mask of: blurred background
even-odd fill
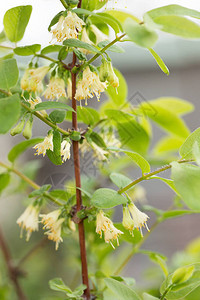
[[[174,96],[190,101],[195,107],[194,111],[184,118],[191,131],[195,130],[200,125],[200,102],[199,98],[200,90],[200,41],[184,40],[162,33],[158,42],[154,48],[164,60],[170,71],[170,75],[168,77],[160,71],[153,58],[147,51],[132,44],[124,46],[126,54],[113,53],[111,56],[113,60],[113,65],[121,71],[127,80],[129,94],[128,98],[136,102],[146,101],[164,96]],[[53,242],[44,242],[37,252],[28,259],[23,265],[29,279],[22,282],[31,300],[42,299],[51,299],[43,295],[52,294],[48,287],[48,280],[54,277],[62,277],[65,281],[69,281],[73,288],[79,280],[78,273],[79,249],[75,232],[73,239],[69,239],[61,245],[59,250],[55,253]],[[181,251],[194,239],[198,237],[200,221],[198,215],[192,215],[166,221],[159,226],[145,243],[142,248],[160,252],[167,256],[170,261],[178,259],[174,254]],[[24,194],[10,195],[15,187],[19,185],[19,181],[15,177],[12,188],[1,195],[0,223],[11,250],[13,256],[17,261],[42,238],[42,232],[37,233],[32,236],[30,242],[26,243],[23,239],[19,239],[19,229],[15,221],[23,210],[28,201]],[[59,1],[51,0],[14,0],[8,0],[0,4],[0,20],[2,20],[5,11],[14,6],[29,4],[33,5],[32,16],[24,37],[18,45],[40,43],[44,46],[48,45],[52,35],[47,30],[50,21],[54,15],[63,8]],[[68,161],[61,166],[55,166],[46,158],[34,157],[34,152],[31,148],[21,158],[18,163],[20,169],[24,168],[27,173],[31,169],[33,174],[39,165],[40,167],[36,180],[39,184],[51,183],[54,188],[63,188],[66,181],[73,181],[73,169],[72,162]],[[169,4],[179,4],[186,7],[200,10],[200,2],[184,0],[177,1],[161,0],[154,1],[144,0],[126,0],[124,1],[109,1],[108,8],[116,7],[126,11],[126,5],[129,12],[140,18],[148,10]],[[143,184],[146,192],[146,203],[161,209],[166,209],[171,205],[174,194],[164,183],[152,180]],[[141,281],[146,266],[153,267],[146,256],[137,254],[125,268],[124,274],[135,278],[138,284],[147,286],[152,279],[146,273],[146,279]],[[0,160],[7,161],[7,154],[14,145],[23,140],[22,136],[11,137],[8,133],[6,136],[0,136]],[[86,180],[90,181],[90,175],[96,179],[99,175],[92,161],[87,162],[82,159],[82,166]],[[48,128],[38,120],[34,123],[33,136],[45,136]],[[159,140],[164,132],[153,126],[153,143]],[[128,173],[130,178],[135,178],[140,174],[130,167]],[[154,221],[154,216],[150,214],[150,219],[148,223],[150,228]],[[90,272],[93,272],[93,262],[89,255]],[[121,212],[116,212],[116,220],[121,220]],[[9,296],[9,291],[5,288],[5,294]],[[2,21],[0,21],[0,30],[3,29]],[[20,57],[19,66],[24,63]],[[0,276],[0,283],[5,282]],[[1,270],[3,270],[3,262],[1,262]],[[168,177],[167,171],[163,176]],[[32,163],[26,164],[30,159]],[[73,260],[71,253],[75,254]],[[0,274],[3,278],[4,271]],[[2,51],[1,56],[6,55]],[[114,255],[118,255],[118,249]],[[104,101],[104,96],[100,102]]]

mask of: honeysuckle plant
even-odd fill
[[[186,296],[195,292],[200,284],[200,269],[199,256],[194,260],[190,259],[188,265],[171,266],[170,274],[163,254],[141,249],[144,242],[151,234],[155,227],[166,219],[200,212],[200,195],[199,191],[200,173],[200,129],[190,132],[182,117],[193,110],[193,105],[186,100],[173,97],[164,97],[145,101],[133,107],[127,98],[127,85],[124,77],[113,65],[109,52],[116,52],[120,55],[126,55],[122,46],[127,42],[132,42],[133,52],[135,44],[151,53],[162,72],[169,76],[169,70],[159,55],[153,48],[158,39],[158,32],[162,31],[183,38],[200,39],[200,27],[194,20],[200,18],[200,12],[177,5],[164,6],[146,12],[141,20],[134,16],[129,10],[107,9],[107,0],[60,0],[64,8],[50,22],[48,29],[52,36],[50,44],[42,48],[40,44],[17,46],[18,42],[22,39],[31,15],[32,7],[29,5],[13,7],[6,12],[3,19],[4,29],[1,35],[1,48],[9,52],[0,58],[0,134],[22,135],[22,141],[14,146],[8,154],[8,164],[0,160],[0,193],[13,181],[9,180],[15,175],[28,185],[23,186],[23,193],[28,194],[28,205],[16,221],[21,229],[21,238],[26,230],[27,242],[40,230],[50,240],[55,243],[55,250],[62,248],[66,240],[79,239],[82,284],[74,289],[74,286],[67,286],[61,278],[54,278],[49,283],[52,290],[61,292],[57,299],[145,299],[190,299]],[[22,172],[17,162],[19,156],[29,148],[33,148],[33,154],[48,158],[54,165],[62,165],[68,160],[72,161],[74,168],[74,181],[66,182],[63,190],[54,189],[50,184],[38,185],[30,175]],[[120,276],[121,271],[136,253],[143,253],[162,268],[155,289],[140,290],[132,279]],[[173,190],[176,196],[173,205],[166,212],[155,207],[135,202],[145,196],[140,183],[152,179],[161,180]],[[11,264],[11,258],[2,233],[0,230],[0,245],[16,295],[6,299],[29,299],[20,284],[19,277],[22,273],[20,266]],[[90,180],[86,183],[81,173],[80,156],[85,157],[98,169],[98,177],[91,176]],[[129,243],[132,248],[110,267],[110,255],[119,245]],[[166,132],[153,149],[149,150],[152,134],[151,125],[152,121]],[[48,129],[44,137],[32,137],[32,126],[36,121],[47,124]],[[142,174],[137,179],[123,175],[129,166],[139,169]],[[121,222],[114,223],[113,213],[116,206],[121,208]],[[27,56],[30,62],[22,68],[18,62],[20,56]],[[171,168],[171,178],[165,178],[157,175]],[[155,214],[156,221],[152,225],[150,215]],[[87,252],[89,252],[91,265],[87,263]],[[100,100],[103,93],[107,96],[107,100]],[[113,184],[111,189],[104,183],[108,182]],[[92,108],[94,101],[97,108]],[[37,299],[42,299],[38,293]]]

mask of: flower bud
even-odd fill
[[[22,119],[10,132],[11,135],[14,136],[17,134],[20,134],[22,131],[24,127],[25,121],[25,119]]]
[[[114,71],[112,65],[111,61],[109,62],[108,63],[108,75],[107,80],[110,84],[112,86],[115,88],[117,88],[119,85],[119,80]]]
[[[109,69],[108,67],[108,63],[105,59],[101,61],[103,62],[102,63],[100,67],[99,74],[99,78],[101,82],[105,82],[107,79],[109,74],[108,73]]]
[[[25,126],[23,133],[23,135],[26,139],[30,139],[32,137],[32,133],[33,119],[32,115],[31,115]]]

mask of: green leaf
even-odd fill
[[[185,267],[181,267],[176,270],[173,274],[172,278],[172,282],[173,284],[182,283],[186,281],[192,277],[194,270],[195,269],[194,266],[183,266]]]
[[[20,109],[21,111],[20,100],[18,94],[17,94],[12,95],[12,96],[1,99],[0,100],[0,134],[4,134],[10,130],[13,125],[17,122],[20,116]]]
[[[1,194],[3,190],[7,187],[10,181],[10,174],[7,172],[3,173],[1,173],[0,176],[0,194]]]
[[[150,251],[146,250],[140,250],[139,253],[142,253],[148,255],[150,260],[159,265],[161,268],[166,278],[167,275],[168,277],[168,269],[165,261],[166,261],[167,258],[163,255],[157,252]]]
[[[153,19],[154,19],[160,16],[165,16],[169,15],[178,16],[189,16],[195,18],[200,19],[200,12],[199,12],[195,10],[191,9],[178,5],[169,5],[161,7],[148,11],[144,16],[144,22],[145,20],[145,16],[148,15]]]
[[[74,47],[73,51],[76,55],[77,57],[80,61],[84,61],[85,60],[86,61],[87,60],[87,56],[82,52],[79,50],[75,48]]]
[[[132,19],[138,23],[139,23],[142,21],[140,20],[136,17],[131,14],[128,13],[120,10],[116,10],[116,9],[114,10],[106,10],[106,13],[109,14],[117,19],[119,22],[124,23],[127,18],[131,18]]]
[[[115,68],[114,67],[114,71],[119,80],[119,86],[117,89],[113,87],[110,84],[106,90],[106,93],[113,102],[117,105],[122,105],[126,100],[128,92],[128,89],[126,81],[124,77],[120,71]]]
[[[199,167],[200,165],[200,151],[199,146],[196,140],[192,148],[194,157],[195,160],[198,165]]]
[[[143,295],[143,300],[159,300],[160,298],[155,297],[147,293],[143,293],[142,297]]]
[[[154,148],[154,153],[157,154],[162,154],[166,152],[173,152],[178,150],[182,144],[183,144],[184,140],[183,138],[180,138],[176,136],[165,136],[165,137],[158,141]]]
[[[165,178],[157,176],[152,176],[148,178],[151,179],[157,179],[162,181],[168,185],[175,193],[179,195],[178,191],[177,190],[174,185],[174,181],[170,179]]]
[[[90,51],[94,53],[100,53],[100,51],[94,46],[86,43],[77,39],[68,39],[63,42],[63,43],[65,46],[78,48],[82,48]]]
[[[145,173],[149,173],[150,171],[150,165],[147,160],[138,153],[125,150],[120,150],[122,151],[141,168],[143,176],[144,174]]]
[[[71,135],[70,136],[71,139],[75,141],[79,141],[81,139],[81,135],[80,132],[76,131],[73,131]]]
[[[52,163],[56,165],[60,165],[62,164],[61,153],[61,136],[60,134],[56,129],[53,133],[53,151],[49,150],[46,151],[48,158],[50,159]]]
[[[79,121],[80,119],[84,123],[91,126],[99,122],[100,118],[98,111],[95,110],[95,109],[88,107],[82,107],[82,109],[79,105],[77,108],[77,117]]]
[[[190,134],[181,147],[179,151],[181,157],[185,159],[193,159],[194,157],[193,150],[193,146],[197,141],[199,147],[200,145],[200,127]]]
[[[50,184],[46,184],[46,185],[41,186],[39,189],[35,190],[29,194],[29,198],[40,196],[41,196],[46,192],[52,187]]]
[[[51,27],[53,26],[58,22],[60,17],[62,16],[63,12],[64,11],[60,11],[59,13],[55,15],[51,21],[49,26],[48,27],[48,31],[51,31]]]
[[[132,182],[133,181],[126,176],[119,173],[111,173],[110,176],[111,181],[118,187],[121,189],[122,188],[123,188]]]
[[[120,22],[115,17],[110,14],[103,12],[102,13],[98,13],[97,12],[96,17],[100,17],[102,21],[103,21],[107,24],[112,27],[115,32],[115,34],[119,33],[121,30],[123,33],[123,28]]]
[[[49,281],[49,285],[52,290],[64,292],[72,292],[70,288],[66,286],[62,279],[60,278],[56,278],[54,279],[53,279]]]
[[[18,6],[10,9],[5,13],[3,21],[4,27],[4,28],[6,35],[11,42],[16,42],[20,41],[23,37],[26,27],[29,21],[32,10],[32,6],[30,5],[26,5],[28,6]]]
[[[161,70],[166,74],[169,75],[169,70],[159,55],[152,49],[148,49],[156,61]]]
[[[101,188],[97,190],[96,190],[93,195],[91,199],[91,204],[98,208],[105,209],[114,207],[118,205],[127,203],[127,199],[122,196],[115,191],[111,189],[105,188]]]
[[[19,73],[16,61],[15,59],[11,58],[12,59],[0,60],[0,89],[8,90],[16,85],[18,79]]]
[[[106,145],[104,141],[100,135],[96,132],[92,131],[89,136],[95,144],[96,144],[100,147],[102,148],[106,148]]]
[[[82,9],[75,9],[75,10],[78,14],[80,10],[80,14],[82,10],[83,11],[83,15],[84,13],[85,15],[84,10],[88,10],[91,11],[100,9],[102,7],[106,4],[108,0],[98,1],[100,0],[82,0],[82,4],[81,5]]]
[[[149,118],[155,122],[166,131],[183,138],[185,138],[190,134],[189,130],[183,120],[173,112],[172,113],[171,108],[166,108],[163,104],[163,102],[158,99],[150,101],[144,102],[140,105],[140,109],[143,114],[148,116]]]
[[[186,204],[190,209],[199,210],[200,210],[200,195],[199,191],[200,173],[200,168],[196,166],[187,164],[180,164],[176,162],[172,162],[174,163],[171,163],[172,167],[172,178],[174,181],[175,186],[181,196],[181,197]]]
[[[41,142],[45,139],[40,137],[39,137],[23,141],[19,143],[12,148],[8,154],[8,157],[9,161],[13,163],[16,159],[17,158],[26,150],[31,147],[36,145],[36,144]]]
[[[65,104],[60,102],[46,101],[41,103],[40,103],[36,105],[33,111],[38,111],[46,109],[65,109],[69,111],[74,111],[71,107]]]
[[[118,299],[128,300],[132,299],[133,300],[141,300],[141,299],[137,293],[133,290],[122,283],[118,281],[111,278],[105,278],[104,280],[108,288],[112,290],[112,291]]]
[[[47,46],[41,50],[41,54],[44,55],[54,52],[59,52],[60,50],[63,46],[59,45],[51,45]]]
[[[40,51],[41,47],[41,45],[39,44],[32,44],[34,45],[30,45],[19,47],[17,47],[13,50],[15,54],[16,54],[20,56],[26,56],[33,55],[38,52]]]
[[[55,123],[62,123],[64,121],[66,114],[66,112],[62,110],[56,110],[52,111],[49,115],[50,119]]]
[[[111,46],[106,50],[109,51],[119,53],[124,53],[125,51],[122,47],[118,46],[115,44]],[[97,46],[101,48],[103,48],[109,44],[110,42],[106,40],[105,41],[101,41],[100,44],[99,42]]]
[[[162,219],[163,220],[164,220],[172,218],[181,217],[181,216],[193,214],[200,213],[200,209],[199,211],[197,210],[174,210],[172,211],[168,211],[164,213],[163,212]]]
[[[124,24],[124,28],[126,33],[132,42],[133,42],[142,47],[147,48],[151,48],[156,42],[158,38],[156,32],[148,28],[146,27],[148,26],[138,24],[137,22],[130,18],[129,18],[125,20]]]
[[[185,38],[189,38],[193,39],[198,38],[200,37],[200,26],[184,17],[168,15],[169,16],[161,16],[154,19],[154,23],[158,24],[160,26],[159,29],[165,32],[169,33]]]

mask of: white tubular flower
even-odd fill
[[[72,99],[72,82],[70,78],[68,78],[67,83],[67,95],[69,99]]]
[[[31,75],[32,79],[38,83],[42,81],[47,74],[49,72],[50,68],[49,66],[44,66],[37,68],[33,69],[29,69],[29,74]]]
[[[125,229],[129,230],[129,231],[133,237],[134,222],[132,218],[131,217],[128,207],[124,207],[123,210],[123,219],[122,224]]]
[[[92,98],[94,95],[95,94],[99,102],[100,96],[100,94],[106,89],[107,85],[105,82],[101,82],[97,73],[90,71],[90,69],[91,68],[87,67],[86,68],[83,72],[83,78],[78,81],[77,88],[75,96],[76,101],[77,100],[81,100],[85,99],[87,101],[87,100],[88,98]],[[87,104],[87,102],[86,101],[86,106]]]
[[[120,148],[121,146],[121,142],[116,138],[114,133],[113,132],[111,133],[107,132],[109,133],[103,135],[103,139],[105,143],[107,146],[108,147],[113,147]]]
[[[72,219],[69,219],[68,224],[69,227],[71,231],[75,232],[76,230],[76,226],[74,222],[73,223]]]
[[[70,11],[69,10],[66,17],[62,16],[60,18],[58,22],[56,27],[51,31],[52,35],[52,40],[56,39],[58,42],[62,42],[66,39],[74,38],[74,39],[78,38],[78,34],[81,32],[83,24],[84,26],[85,24],[82,19],[79,18],[76,13],[74,13]]]
[[[70,149],[71,145],[69,141],[65,140],[63,140],[61,144],[61,151],[62,161],[64,162],[68,159],[69,161],[70,157]]]
[[[39,228],[38,223],[38,218],[40,207],[37,205],[29,205],[25,210],[21,216],[17,219],[17,224],[21,227],[21,231],[20,236],[21,238],[23,235],[23,231],[25,228],[26,232],[27,230],[26,241],[29,241],[31,234],[34,231],[38,231]]]
[[[107,156],[109,153],[103,149],[93,142],[92,141],[91,146],[94,152],[94,156],[100,161],[107,161],[108,157],[107,159]]]
[[[55,98],[57,102],[60,97],[67,97],[65,90],[65,83],[63,79],[58,77],[53,77],[50,79],[49,86],[48,84],[47,88],[44,93],[44,97],[47,99],[54,100]]]
[[[104,239],[106,243],[110,243],[113,248],[115,249],[114,245],[112,243],[113,239],[117,241],[117,245],[119,246],[118,236],[122,234],[123,234],[123,232],[119,230],[114,226],[112,221],[109,218],[105,217],[103,211],[101,211],[97,214],[96,225],[96,233],[98,233],[102,239],[102,232],[104,232]]]
[[[58,249],[59,243],[63,241],[61,234],[62,225],[65,219],[63,218],[59,218],[61,212],[59,209],[47,214],[41,214],[40,217],[42,218],[41,223],[45,224],[44,225],[43,229],[48,229],[48,231],[44,233],[48,236],[48,239],[54,241],[56,244],[55,248]]]
[[[50,150],[53,151],[53,134],[51,133],[46,137],[45,137],[43,142],[37,144],[32,148],[36,149],[36,151],[35,155],[39,155],[42,154],[43,156],[44,157],[46,153],[46,150]]]
[[[142,236],[143,236],[142,229],[143,226],[144,228],[144,225],[149,232],[149,229],[146,222],[149,217],[144,213],[139,210],[133,203],[132,203],[128,205],[128,208],[132,216],[132,217],[134,224],[134,228],[138,228],[136,229],[140,230]]]
[[[29,102],[30,104],[31,109],[34,109],[36,107],[34,106],[42,102],[41,98],[38,96],[34,98],[33,97],[29,97],[31,98],[27,100],[28,104]]]
[[[91,25],[90,28],[91,31],[95,34],[96,38],[96,45],[97,45],[101,42],[107,40],[108,40],[108,36],[106,35],[101,31],[94,25]]]
[[[32,78],[29,71],[31,70],[27,69],[24,74],[21,80],[21,86],[22,90],[25,90],[29,92],[36,92],[41,93],[43,90],[43,86],[42,81],[37,82],[34,78]]]
[[[81,40],[81,41],[91,45],[93,45],[93,42],[90,40],[85,27],[84,27],[82,31]],[[78,49],[85,54],[89,54],[92,52],[86,49],[80,48],[82,49]]]

